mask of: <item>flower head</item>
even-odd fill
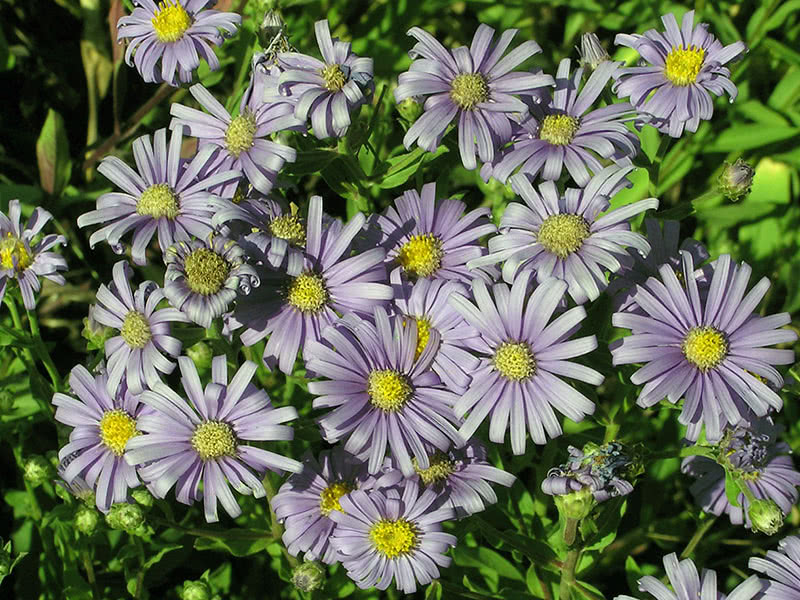
[[[769,280],[765,277],[745,295],[751,269],[746,263],[734,264],[729,255],[723,255],[713,264],[707,294],[701,295],[691,254],[682,250],[682,279],[678,277],[670,265],[660,266],[658,279],[652,277],[637,287],[633,300],[644,314],[617,312],[612,317],[613,326],[631,329],[633,334],[622,339],[612,347],[613,364],[647,363],[631,376],[631,383],[644,386],[636,403],[643,407],[649,407],[666,398],[673,403],[685,398],[679,421],[688,426],[687,439],[696,441],[704,424],[708,441],[719,441],[726,425],[735,426],[752,412],[761,418],[771,410],[780,410],[783,401],[761,378],[778,388],[783,386],[783,378],[772,365],[793,363],[793,350],[765,348],[773,344],[794,342],[797,338],[795,331],[780,328],[791,321],[787,312],[762,318],[753,312],[769,287]]]
[[[212,366],[212,381],[203,388],[193,362],[186,356],[178,358],[186,400],[162,382],[141,394],[141,401],[152,408],[156,413],[141,418],[137,426],[144,434],[131,441],[126,458],[131,465],[139,465],[139,473],[155,496],[162,499],[174,485],[179,503],[190,504],[202,497],[198,487],[202,481],[205,516],[208,522],[218,521],[217,504],[221,503],[230,517],[237,517],[241,510],[228,485],[239,492],[260,498],[266,495],[261,479],[267,470],[299,472],[303,466],[297,461],[245,443],[249,441],[292,440],[294,431],[283,423],[297,418],[297,411],[291,405],[274,409],[265,391],[256,389],[250,382],[258,366],[246,360],[229,382],[225,355],[215,357]]]
[[[749,164],[740,158],[733,163],[725,162],[724,168],[717,181],[717,187],[720,193],[727,199],[732,202],[737,202],[747,197],[750,193],[755,171]]]
[[[724,65],[742,55],[746,50],[745,44],[739,41],[724,47],[714,36],[708,33],[706,23],[693,27],[694,11],[689,11],[684,14],[680,28],[673,13],[662,16],[665,32],[650,30],[643,34],[618,34],[614,43],[635,49],[651,65],[623,68],[618,71],[615,91],[619,97],[630,97],[631,103],[659,129],[673,137],[680,137],[684,130],[696,131],[700,121],[711,119],[713,112],[713,102],[710,93],[719,96],[727,91],[732,103],[737,95],[737,87],[729,80],[730,72]]]
[[[35,208],[25,227],[21,225],[21,207],[18,199],[9,200],[8,217],[0,211],[0,301],[4,296],[9,279],[14,279],[18,282],[24,305],[27,310],[33,310],[36,304],[35,295],[41,287],[39,277],[43,277],[63,286],[66,280],[59,272],[67,269],[67,262],[61,255],[48,250],[59,244],[67,244],[64,236],[51,234],[43,236],[39,241],[34,241],[45,225],[53,217],[49,212],[39,207]]]
[[[212,232],[211,217],[226,202],[208,190],[225,183],[238,180],[240,171],[217,169],[211,174],[199,175],[209,171],[213,148],[201,149],[188,164],[181,160],[180,154],[183,137],[182,128],[172,131],[168,146],[166,128],[156,131],[152,143],[149,135],[142,136],[133,142],[133,151],[138,173],[114,156],[105,157],[97,170],[123,190],[104,194],[98,198],[96,210],[81,215],[77,222],[80,227],[102,223],[108,223],[92,234],[89,241],[92,248],[99,240],[106,240],[117,254],[123,253],[121,237],[133,229],[132,256],[135,264],[146,265],[145,251],[153,236],[157,231],[159,245],[163,253],[175,242],[188,241],[194,236],[201,238]]]
[[[212,46],[220,46],[224,39],[221,31],[228,35],[234,34],[241,23],[241,15],[205,9],[213,0],[166,0],[159,2],[152,0],[135,0],[136,6],[131,15],[121,17],[117,24],[117,40],[121,43],[124,39],[129,41],[125,57],[126,63],[137,68],[144,81],[158,83],[162,81],[177,87],[176,70],[179,80],[184,83],[191,81],[193,72],[200,64],[201,58],[205,59],[212,71],[220,65]]]
[[[768,550],[765,557],[751,557],[748,564],[749,568],[765,575],[767,579],[763,580],[763,589],[761,597],[765,600],[786,600],[797,598],[800,593],[800,553],[800,538],[796,536],[789,536],[779,541],[777,550]]]
[[[408,54],[414,61],[407,72],[400,74],[394,96],[398,103],[410,97],[427,97],[422,116],[410,127],[403,140],[407,149],[416,141],[420,147],[432,152],[436,150],[449,124],[455,119],[458,124],[459,148],[463,165],[469,170],[477,167],[476,152],[482,162],[492,162],[497,148],[511,138],[512,116],[516,113],[526,114],[528,108],[516,95],[533,95],[536,89],[554,84],[551,76],[511,70],[542,49],[533,41],[526,41],[501,59],[517,32],[515,28],[505,31],[497,42],[493,43],[494,29],[481,23],[474,36],[470,48],[459,47],[451,51],[446,49],[431,35],[418,27],[411,28],[407,33],[418,41]]]

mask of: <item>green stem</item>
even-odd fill
[[[716,516],[709,518],[697,529],[687,545],[681,554],[680,558],[683,559],[690,557],[701,540],[708,531],[713,525],[716,519]]]
[[[87,579],[91,587],[93,600],[101,600],[100,592],[97,586],[96,576],[95,573],[91,556],[87,548],[82,548],[81,554],[83,565],[87,575]]]
[[[565,525],[564,531],[563,538],[567,546],[572,546],[575,542],[577,535],[577,528],[579,523],[579,519],[567,518]]]
[[[713,200],[718,199],[721,195],[716,188],[709,190],[697,197],[690,201],[695,210],[699,210],[703,208]]]
[[[145,564],[146,561],[144,549],[141,539],[137,536],[131,535],[132,537],[138,553],[140,565],[139,572],[137,576],[135,589],[133,594],[134,598],[139,599],[143,590],[144,578],[146,573]]]
[[[581,548],[574,548],[568,552],[567,557],[563,565],[559,589],[559,600],[570,600],[571,588],[575,583],[575,572],[581,552]]]
[[[42,339],[37,315],[34,311],[26,310],[31,331],[39,358],[43,363],[47,372],[50,377],[55,393],[61,389],[61,377]]]
[[[263,483],[266,493],[266,498],[270,513],[271,523],[271,531],[273,539],[280,540],[283,532],[283,527],[279,521],[275,512],[272,506],[271,501],[276,492],[271,482],[268,473],[263,479]],[[285,546],[281,542],[280,546],[289,564],[292,569],[299,564],[297,558],[289,554]]]

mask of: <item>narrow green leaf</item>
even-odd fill
[[[64,121],[60,114],[54,110],[50,109],[36,144],[36,151],[41,187],[49,194],[56,197],[60,195],[69,180],[72,166],[70,160],[68,142]]]
[[[735,507],[739,507],[740,505],[738,498],[741,492],[737,483],[730,472],[726,470],[725,483],[725,493],[729,503]]]
[[[703,153],[720,152],[743,151],[762,147],[772,143],[794,138],[800,137],[800,128],[791,128],[783,126],[765,126],[761,124],[746,124],[732,127],[724,131],[710,141],[703,149]]]

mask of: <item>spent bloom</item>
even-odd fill
[[[75,428],[71,431],[69,441],[59,452],[59,458],[66,466],[58,471],[69,487],[73,487],[73,482],[80,480],[95,491],[95,499],[98,509],[106,513],[112,504],[126,502],[129,488],[138,486],[140,481],[135,468],[124,460],[128,442],[140,435],[139,419],[150,411],[140,402],[138,396],[131,394],[124,383],[115,388],[113,395],[108,393],[107,378],[104,373],[93,376],[81,365],[77,365],[71,372],[69,381],[72,392],[78,398],[62,393],[56,393],[51,400],[56,407],[55,420]],[[83,486],[78,484],[75,490],[80,490]]]
[[[752,268],[745,263],[736,265],[727,254],[715,261],[707,290],[701,295],[691,254],[682,250],[682,271],[680,280],[671,265],[660,266],[659,279],[652,277],[637,287],[633,299],[643,314],[620,312],[612,314],[612,325],[632,330],[632,334],[614,343],[612,350],[613,365],[646,363],[630,377],[635,385],[644,385],[637,402],[643,409],[652,406],[666,398],[673,404],[685,398],[679,421],[688,427],[686,438],[696,441],[704,424],[706,438],[713,442],[719,441],[726,425],[735,426],[752,411],[758,418],[782,407],[782,399],[765,381],[780,390],[784,379],[772,365],[792,364],[795,353],[789,349],[773,349],[766,346],[796,341],[797,333],[781,327],[791,321],[789,314],[783,313],[762,317],[753,312],[771,285],[764,277],[745,295]]]
[[[577,48],[580,58],[579,62],[581,67],[593,71],[606,62],[611,60],[608,52],[602,44],[595,33],[589,32],[581,35],[581,45],[580,49]],[[622,63],[614,63],[619,66]]]
[[[174,86],[191,81],[193,72],[200,64],[201,58],[206,60],[211,70],[216,70],[220,65],[212,47],[222,45],[224,39],[223,35],[233,35],[241,23],[241,16],[237,14],[205,9],[214,0],[164,0],[158,3],[153,0],[134,0],[135,7],[131,15],[121,17],[117,23],[117,41],[129,40],[125,57],[126,63],[136,67],[145,82],[154,83],[164,82]]]
[[[323,60],[295,52],[283,52],[278,55],[278,65],[282,71],[279,78],[279,90],[282,94],[293,98],[295,103],[294,116],[304,124],[310,118],[314,135],[319,139],[345,136],[351,122],[351,112],[364,103],[374,87],[372,58],[359,57],[351,51],[351,43],[331,38],[327,19],[315,22],[315,35]]]
[[[717,181],[717,188],[722,195],[731,202],[737,202],[747,197],[751,190],[754,177],[755,171],[749,164],[740,158],[733,163],[725,162],[725,166]]]
[[[551,439],[561,434],[562,430],[553,408],[577,422],[595,411],[594,403],[557,376],[565,376],[599,386],[605,378],[593,369],[568,360],[590,352],[598,346],[594,335],[569,340],[587,314],[580,305],[568,310],[549,323],[557,307],[562,304],[567,287],[566,282],[553,278],[546,279],[531,292],[529,284],[531,271],[518,275],[512,287],[500,282],[489,289],[482,280],[473,280],[472,291],[474,302],[459,294],[453,294],[449,302],[481,335],[466,341],[467,346],[480,357],[480,365],[472,374],[472,381],[468,389],[454,405],[458,419],[469,413],[459,432],[467,440],[490,415],[489,438],[494,443],[504,443],[506,432],[509,428],[513,454],[524,454],[526,445],[526,426],[535,444],[546,444],[548,435]]]
[[[694,26],[694,10],[684,14],[680,28],[673,13],[662,16],[665,32],[650,30],[643,35],[618,33],[614,43],[635,49],[651,65],[623,68],[618,71],[614,91],[620,98],[629,97],[631,102],[642,115],[648,118],[651,124],[673,137],[680,137],[685,129],[695,132],[701,120],[709,120],[713,114],[713,100],[709,92],[719,97],[726,91],[732,103],[738,94],[737,89],[730,79],[730,70],[723,65],[743,55],[747,48],[741,40],[724,47],[708,30],[708,25],[704,23]]]
[[[19,200],[14,199],[9,201],[8,216],[0,212],[0,301],[4,297],[9,279],[16,279],[19,285],[24,305],[27,310],[33,310],[36,304],[35,295],[39,290],[41,285],[38,277],[43,277],[63,286],[66,280],[59,272],[67,269],[66,260],[59,254],[49,250],[59,244],[66,245],[66,239],[61,235],[50,234],[34,241],[48,221],[52,219],[52,215],[47,211],[39,207],[35,208],[25,227],[21,225],[21,208]]]
[[[146,265],[145,251],[156,231],[161,252],[165,252],[173,243],[192,240],[192,236],[205,237],[212,231],[211,217],[225,202],[209,190],[219,185],[238,180],[241,174],[237,171],[217,169],[209,173],[212,148],[201,149],[188,164],[180,158],[183,136],[182,127],[172,132],[167,146],[167,129],[160,129],[154,135],[152,142],[148,134],[133,141],[133,153],[138,172],[116,157],[110,156],[103,159],[97,169],[123,191],[102,194],[98,199],[96,210],[81,215],[77,221],[80,227],[103,223],[107,224],[92,234],[89,241],[91,246],[104,239],[118,255],[123,253],[121,237],[133,229],[132,256],[135,265]]]
[[[252,441],[292,440],[294,431],[284,423],[297,418],[296,408],[289,406],[274,409],[265,391],[257,389],[250,383],[258,367],[247,360],[228,381],[226,356],[214,357],[212,368],[212,380],[203,388],[194,363],[185,355],[178,359],[186,400],[164,383],[159,383],[139,396],[141,401],[156,412],[139,418],[138,427],[143,434],[131,440],[125,457],[131,465],[139,465],[139,473],[155,497],[163,498],[174,485],[177,500],[188,505],[203,497],[206,521],[215,523],[218,519],[218,502],[233,519],[242,512],[229,486],[238,492],[260,498],[266,495],[261,479],[268,470],[299,472],[303,466],[297,461],[246,443]]]
[[[522,272],[535,269],[538,282],[553,277],[567,281],[569,294],[578,305],[597,299],[606,286],[606,272],[615,273],[632,260],[625,248],[631,246],[646,255],[651,248],[644,236],[631,232],[629,220],[636,215],[658,206],[658,199],[649,198],[600,214],[609,209],[611,197],[631,183],[625,178],[634,167],[609,166],[596,175],[584,189],[568,189],[561,196],[554,182],[543,182],[537,192],[526,175],[519,174],[511,177],[512,189],[523,198],[524,203],[512,202],[508,204],[500,223],[500,233],[489,240],[489,254],[485,257],[471,260],[467,265],[472,268],[505,261],[502,271],[504,281],[511,283]]]
[[[765,575],[766,579],[762,581],[764,585],[762,595],[763,600],[794,600],[800,596],[800,547],[800,538],[796,536],[789,536],[779,541],[777,550],[768,550],[765,557],[751,557],[748,564],[749,568]]]
[[[621,166],[628,166],[639,151],[639,137],[625,126],[625,121],[635,114],[630,102],[620,102],[594,110],[590,110],[618,68],[616,63],[608,61],[598,66],[579,90],[584,73],[584,67],[577,68],[570,77],[570,59],[564,58],[559,65],[555,81],[556,85],[551,97],[549,91],[543,89],[538,95],[538,102],[530,102],[530,116],[514,127],[511,147],[503,152],[493,165],[486,165],[481,174],[488,179],[488,174],[505,183],[509,176],[517,169],[533,178],[540,174],[543,180],[558,180],[565,166],[571,177],[579,187],[585,187],[589,182],[592,174],[603,170],[603,159],[610,160]]]
[[[512,70],[542,49],[533,41],[525,41],[503,58],[518,30],[513,29],[503,32],[498,41],[493,43],[494,29],[482,23],[475,33],[470,47],[459,47],[449,51],[430,34],[418,27],[411,28],[407,33],[418,41],[409,53],[413,61],[407,72],[400,74],[394,96],[398,104],[411,97],[425,97],[424,112],[409,129],[404,138],[404,146],[409,149],[415,141],[422,148],[431,152],[436,150],[449,124],[457,120],[460,156],[465,169],[473,169],[477,166],[476,153],[482,162],[492,162],[498,147],[510,139],[512,132],[512,118],[517,113],[525,114],[528,108],[516,95],[533,95],[538,88],[553,85],[553,78],[548,75]]]
[[[113,394],[123,380],[132,394],[140,394],[147,385],[151,387],[161,380],[159,373],[170,374],[176,365],[165,356],[176,357],[180,354],[182,343],[171,335],[170,322],[188,322],[187,318],[174,308],[157,309],[159,303],[164,297],[164,292],[152,281],[144,281],[134,293],[129,280],[132,274],[127,262],[121,261],[113,266],[113,283],[108,287],[102,284],[97,293],[97,304],[92,311],[94,319],[100,324],[116,329],[120,333],[105,342],[108,378],[108,393]]]

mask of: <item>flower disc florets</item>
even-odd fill
[[[321,69],[320,74],[324,81],[324,87],[331,92],[337,92],[341,90],[347,82],[347,77],[339,64],[329,64]]]
[[[141,348],[145,347],[152,337],[149,322],[143,314],[133,309],[125,316],[120,333],[122,337],[129,347],[134,348]]]
[[[230,266],[223,257],[210,249],[201,247],[193,251],[185,260],[186,282],[190,289],[196,293],[204,295],[211,295],[217,293],[223,286],[229,274]]]
[[[354,484],[342,481],[329,484],[320,494],[320,511],[324,516],[328,516],[332,510],[343,511],[339,501],[340,498],[354,489]]]
[[[536,363],[532,351],[527,343],[518,343],[506,342],[498,346],[493,359],[493,363],[496,369],[506,378],[516,381],[521,381],[527,379],[536,373]]]
[[[203,461],[214,460],[226,456],[235,456],[237,445],[236,437],[231,426],[226,423],[217,421],[208,421],[197,426],[190,440],[191,445]]]
[[[176,42],[182,38],[185,32],[191,26],[191,18],[181,4],[176,0],[164,0],[159,4],[152,22],[158,40],[163,43],[169,43]]]
[[[580,120],[576,117],[564,114],[555,114],[544,117],[540,126],[539,137],[543,140],[555,145],[561,146],[570,144],[575,136],[580,126]]]
[[[178,196],[174,192],[167,183],[162,183],[149,186],[140,196],[136,205],[136,213],[140,215],[147,215],[157,219],[163,217],[173,219],[178,216],[180,209]]]
[[[486,77],[480,73],[469,73],[467,74],[461,74],[455,77],[452,82],[452,88],[450,96],[454,103],[463,109],[468,110],[472,110],[479,104],[485,102],[489,99],[490,92]]]
[[[409,553],[417,544],[418,530],[414,524],[404,519],[390,520],[384,519],[373,525],[369,532],[369,538],[378,552],[389,559],[394,559],[401,555]]]
[[[589,226],[583,217],[573,214],[554,214],[544,220],[537,234],[537,240],[551,253],[561,258],[565,258],[570,254],[577,251],[590,234]]]
[[[405,376],[393,370],[376,370],[369,373],[367,390],[372,404],[386,412],[393,412],[402,408],[411,396],[413,391]]]
[[[126,411],[118,409],[105,411],[99,422],[100,438],[103,444],[117,456],[122,456],[128,440],[137,435],[136,422]]]
[[[301,220],[297,214],[286,214],[275,218],[269,224],[269,231],[275,237],[286,240],[288,242],[297,246],[304,246],[306,239],[306,233],[305,228]]]
[[[28,251],[24,242],[9,232],[6,237],[0,240],[0,263],[4,269],[16,269],[17,272],[21,272],[28,268],[33,262],[31,255]]]
[[[431,277],[440,267],[444,253],[441,240],[432,233],[412,235],[400,249],[397,255],[397,260],[408,274],[417,277]]]
[[[688,361],[702,371],[706,371],[719,365],[724,359],[728,352],[728,343],[725,335],[714,327],[702,326],[690,329],[686,335],[681,347],[684,355]]]
[[[288,287],[287,300],[289,304],[302,312],[311,313],[317,313],[324,307],[329,298],[329,294],[322,276],[312,271],[306,271],[295,278]]]
[[[415,458],[414,461],[415,470],[424,484],[429,485],[445,481],[451,475],[455,472],[456,466],[454,462],[449,455],[441,452],[436,452],[433,456],[429,457],[430,466],[426,469],[419,468]]]
[[[664,74],[675,86],[688,86],[696,81],[703,64],[705,53],[705,49],[695,46],[690,46],[685,48],[681,45],[670,51],[665,60]]]
[[[224,139],[225,145],[229,152],[237,159],[241,153],[250,149],[254,144],[255,135],[257,127],[255,114],[246,109],[243,113],[233,118],[225,131]]]

